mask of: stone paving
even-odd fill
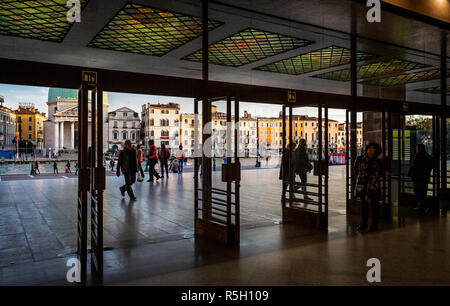
[[[0,267],[31,261],[39,261],[69,254],[76,249],[76,201],[77,179],[72,175],[62,174],[56,176],[48,175],[48,179],[10,180],[3,180],[0,185]],[[192,173],[185,173],[182,175],[174,174],[168,179],[162,179],[153,185],[146,182],[136,183],[133,187],[138,200],[131,204],[127,196],[123,199],[118,189],[124,179],[108,175],[104,209],[104,241],[106,247],[115,248],[135,246],[141,244],[180,239],[193,234],[193,182]],[[273,225],[281,219],[280,199],[281,195],[281,185],[278,179],[278,169],[256,169],[242,171],[241,194],[241,228]],[[215,184],[220,176],[220,172],[215,173]]]
[[[382,232],[375,234],[359,234],[354,230],[360,218],[344,215],[342,203],[345,203],[345,167],[330,167],[330,210],[328,231],[307,230],[291,224],[277,224],[281,218],[280,199],[281,186],[278,177],[278,169],[255,169],[242,171],[241,198],[241,243],[239,247],[225,247],[204,239],[193,239],[193,182],[192,173],[177,174],[153,184],[145,182],[133,185],[138,201],[130,203],[127,197],[123,199],[117,189],[124,179],[108,175],[104,209],[105,263],[104,284],[203,285],[242,285],[365,284],[366,259],[377,255],[383,260],[384,282],[388,284],[449,284],[450,267],[444,263],[448,255],[448,217],[421,216],[407,211],[392,219],[382,220]],[[76,198],[77,182],[74,177],[50,179],[0,181],[0,285],[66,285],[67,259],[74,256],[76,241]],[[215,173],[216,184],[221,173]],[[90,278],[89,284],[98,283]]]

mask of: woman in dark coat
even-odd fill
[[[371,143],[366,146],[365,153],[357,158],[355,162],[355,177],[357,178],[356,189],[356,196],[360,198],[362,203],[362,224],[359,225],[358,230],[361,231],[367,229],[368,225],[368,219],[369,205],[371,206],[372,212],[372,224],[369,231],[373,232],[378,230],[379,208],[379,203],[382,199],[382,190],[383,166],[382,161],[378,158],[381,153],[381,147],[375,143]]]
[[[279,175],[279,179],[282,180],[288,180],[294,182],[295,180],[295,168],[294,164],[295,158],[294,160],[295,143],[290,144],[292,145],[287,144],[286,149],[283,153],[282,158]],[[290,149],[292,153],[290,163],[289,165],[289,155]],[[290,179],[289,177],[290,174]]]

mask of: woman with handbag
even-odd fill
[[[368,226],[368,221],[369,205],[371,206],[372,212],[372,224],[369,230],[370,232],[374,232],[378,230],[379,208],[379,202],[382,198],[382,185],[381,185],[383,174],[383,165],[380,159],[378,158],[381,153],[381,147],[376,143],[369,143],[366,147],[365,153],[356,159],[355,164],[355,177],[357,178],[355,187],[356,197],[361,199],[362,205],[362,222],[358,227],[358,231],[366,230]]]

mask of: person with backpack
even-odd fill
[[[155,166],[158,162],[157,149],[155,145],[154,144],[154,140],[151,140],[148,142],[149,146],[148,154],[149,174],[149,180],[146,181],[149,182],[153,182],[153,177],[155,176],[158,181],[161,177],[160,176],[155,169]]]
[[[170,157],[170,153],[168,149],[166,148],[165,144],[161,144],[161,147],[158,153],[158,157],[160,162],[161,174],[161,178],[164,178],[164,168],[166,173],[167,178],[169,177],[168,166],[168,161]]]
[[[142,163],[144,159],[144,150],[143,150],[141,145],[138,145],[137,154],[138,169],[143,180],[145,177],[144,171],[142,167]]]
[[[416,196],[418,203],[417,207],[413,209],[417,211],[422,211],[422,210],[426,213],[430,212],[430,208],[427,204],[426,199],[431,172],[433,168],[433,158],[426,152],[424,143],[417,146],[417,153],[414,160],[413,164],[409,171],[408,175],[412,178],[414,185],[414,192]]]

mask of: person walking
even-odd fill
[[[183,165],[185,157],[183,147],[184,146],[180,145],[178,150],[176,152],[176,156],[178,163],[178,173],[181,174],[183,170]]]
[[[35,172],[36,174],[40,174],[39,165],[38,161],[35,161]]]
[[[68,160],[66,164],[66,173],[71,173],[71,167],[70,160]]]
[[[145,177],[144,171],[142,167],[142,163],[144,158],[144,151],[141,146],[142,145],[138,145],[137,155],[138,169],[142,177],[143,180]]]
[[[286,149],[283,153],[281,163],[279,175],[279,179],[282,180],[291,182],[295,181],[295,172],[294,170],[293,172],[295,143],[290,143],[292,144],[287,144]],[[293,152],[291,160],[289,164],[289,154],[290,150]]]
[[[382,198],[381,183],[384,171],[382,161],[378,158],[381,153],[381,147],[376,143],[369,143],[366,147],[365,153],[357,158],[355,162],[355,167],[356,187],[355,185],[356,197],[360,197],[362,204],[362,223],[357,227],[358,231],[366,230],[368,226],[368,221],[369,205],[371,206],[372,212],[372,223],[369,231],[374,232],[378,230],[379,208],[379,202]]]
[[[120,177],[120,172],[122,172],[125,180],[125,184],[119,188],[123,198],[125,195],[125,191],[127,192],[131,200],[134,201],[136,200],[133,190],[131,186],[135,183],[136,179],[136,174],[138,171],[137,158],[136,151],[131,146],[131,140],[126,140],[124,145],[124,149],[120,152],[119,156],[119,160],[117,165],[117,169],[116,173],[117,177]]]
[[[153,182],[153,177],[155,176],[157,181],[158,179],[159,181],[160,177],[160,176],[155,169],[155,165],[158,163],[157,150],[156,146],[154,144],[154,140],[151,140],[148,142],[149,146],[148,154],[149,174],[149,180],[146,181],[149,182]]]
[[[304,200],[313,200],[306,194],[307,190],[307,175],[313,168],[308,156],[307,149],[307,144],[305,139],[300,139],[299,145],[295,151],[294,155],[294,159],[295,173],[299,175],[300,179],[302,185],[301,188],[304,193]]]
[[[31,162],[31,168],[30,175],[32,176],[36,175],[35,168],[35,163],[33,162]]]
[[[418,205],[413,209],[417,211],[422,211],[422,210],[426,213],[430,212],[430,207],[427,205],[426,198],[428,190],[428,186],[430,181],[430,175],[433,168],[433,159],[426,151],[424,143],[417,146],[417,153],[414,160],[413,164],[408,173],[408,175],[412,178],[414,185],[414,192],[416,196]]]
[[[58,168],[57,163],[58,162],[54,161],[53,166],[54,174],[58,174]]]
[[[158,157],[160,162],[161,174],[161,178],[164,178],[164,168],[166,173],[167,178],[169,177],[168,166],[168,160],[170,156],[170,153],[168,149],[166,148],[165,144],[161,144],[161,147],[158,153]]]

